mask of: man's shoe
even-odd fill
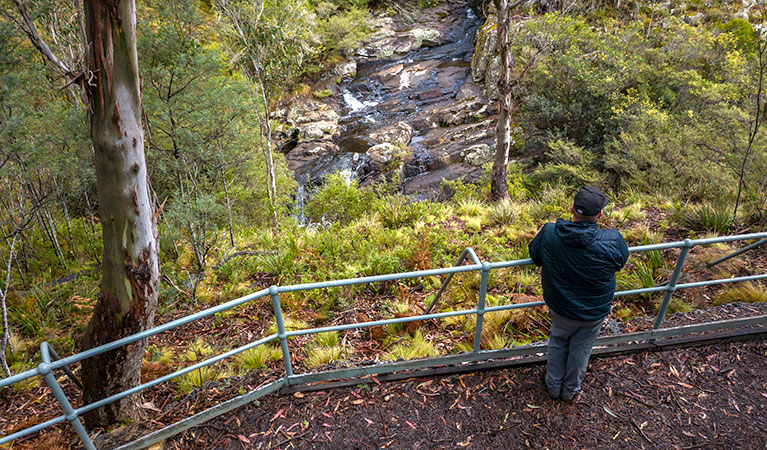
[[[562,400],[564,402],[572,402],[576,400],[579,395],[579,392],[572,393],[564,389],[563,388],[558,399]]]

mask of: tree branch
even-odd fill
[[[71,79],[72,74],[72,70],[54,54],[40,36],[33,22],[29,16],[25,4],[20,0],[13,0],[22,18],[22,23],[15,18],[4,11],[5,15],[9,16],[10,19],[17,24],[22,31],[26,34],[32,43],[52,66],[56,70],[62,75]]]

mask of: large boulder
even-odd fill
[[[333,72],[338,78],[343,79],[352,79],[356,76],[357,70],[357,61],[345,61],[335,66]]]
[[[376,145],[369,148],[366,153],[368,157],[372,161],[381,164],[388,164],[393,161],[399,160],[401,162],[408,153],[408,149],[388,142]]]
[[[479,167],[493,160],[494,156],[494,149],[486,144],[478,144],[469,147],[462,152],[461,153],[467,163],[471,165]]]
[[[288,112],[286,118],[287,122],[294,125],[298,125],[307,123],[324,121],[329,122],[337,122],[340,118],[339,114],[333,109],[326,104],[309,99],[301,103],[294,105]]]
[[[398,122],[397,124],[379,129],[370,134],[370,139],[378,143],[388,143],[400,146],[401,147],[405,147],[409,144],[412,137],[413,129],[410,125],[404,122]]]
[[[428,28],[417,28],[410,31],[410,33],[415,39],[415,48],[419,48],[422,46],[432,46],[437,45],[441,42],[441,38],[442,34],[439,30]]]
[[[292,106],[285,116],[286,123],[279,128],[289,136],[296,136],[301,141],[313,141],[330,139],[337,134],[339,127],[338,123],[340,116],[337,112],[326,104],[309,99]]]
[[[338,130],[338,123],[329,121],[318,121],[309,123],[297,128],[299,141],[314,141],[332,137]]]

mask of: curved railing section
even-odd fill
[[[279,340],[285,369],[283,378],[147,435],[120,448],[144,448],[221,414],[285,387],[325,381],[396,372],[448,364],[455,364],[545,352],[546,345],[529,346],[491,351],[482,351],[480,343],[484,314],[491,312],[540,306],[542,301],[486,307],[485,302],[490,270],[531,265],[532,259],[495,262],[481,262],[472,248],[465,248],[453,267],[284,286],[273,286],[98,347],[61,359],[46,341],[41,344],[41,363],[34,369],[0,380],[0,389],[36,376],[43,377],[62,409],[63,415],[0,438],[0,445],[66,421],[70,422],[88,450],[96,447],[78,418],[84,413],[233,356],[258,346]],[[82,390],[80,383],[69,366],[83,360],[242,305],[267,295],[271,297],[278,332],[90,404],[76,408],[72,406],[52,371],[61,369]],[[376,364],[376,365],[294,375],[288,344],[288,337],[450,317],[460,315],[477,315],[473,351],[438,357]],[[299,330],[286,331],[280,300],[280,293],[312,290],[441,275],[447,276],[424,314],[420,315]],[[599,338],[598,346],[659,338],[719,329],[756,325],[767,326],[767,315],[667,329],[660,329],[672,296],[675,290],[731,283],[767,279],[767,274],[756,275],[678,284],[689,251],[696,246],[757,239],[761,240],[711,263],[712,265],[767,242],[767,232],[757,233],[629,247],[629,252],[636,253],[656,250],[681,249],[668,282],[659,286],[615,292],[615,297],[658,292],[664,293],[652,330]],[[441,295],[455,274],[465,272],[480,272],[481,280],[477,306],[472,309],[432,313]],[[474,264],[462,265],[468,256]]]

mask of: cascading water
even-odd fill
[[[344,81],[340,90],[339,131],[332,141],[333,153],[320,152],[315,159],[303,158],[297,203],[306,201],[313,185],[320,183],[328,174],[341,171],[348,183],[355,179],[361,184],[375,182],[377,173],[367,151],[378,143],[372,136],[380,130],[404,122],[412,127],[412,140],[407,147],[412,155],[402,174],[404,180],[423,174],[436,159],[421,142],[423,130],[419,124],[426,123],[430,129],[435,124],[418,115],[434,105],[449,105],[460,87],[471,82],[470,63],[474,48],[473,37],[481,21],[469,7],[451,8],[450,12],[453,28],[441,31],[448,41],[440,45],[426,46],[396,58],[384,60],[358,61],[355,79]],[[296,204],[299,220],[304,221],[303,204]]]

